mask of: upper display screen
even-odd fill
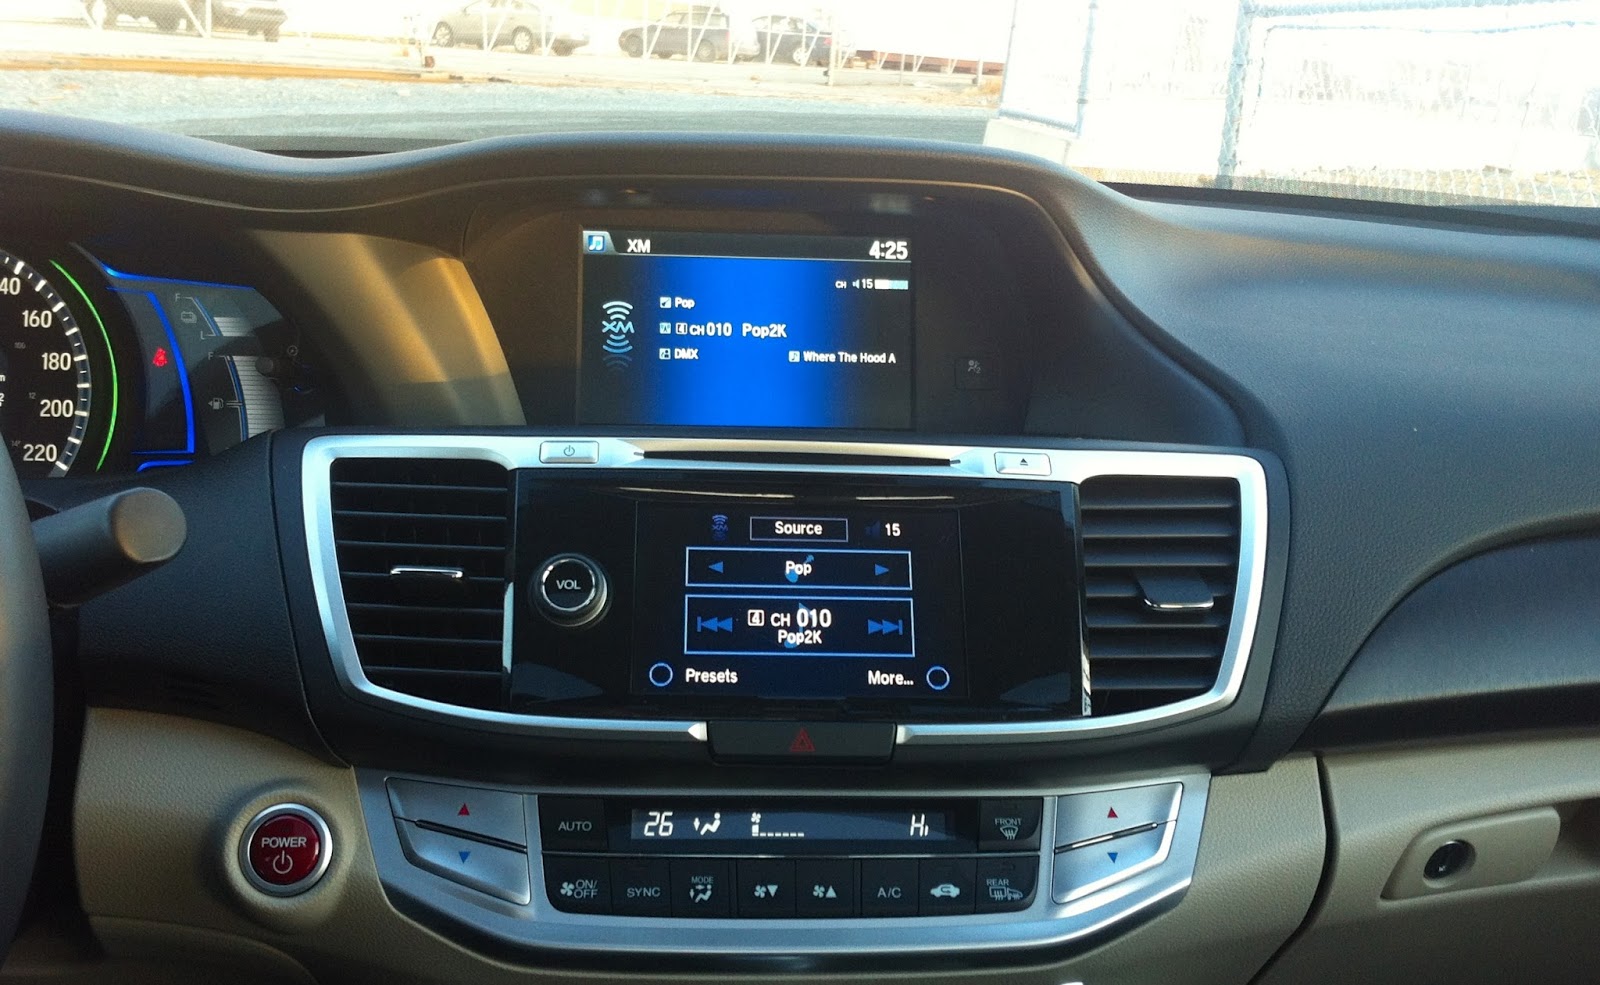
[[[894,429],[912,427],[912,247],[906,240],[892,238],[588,230],[582,232],[583,278],[578,421],[589,424]]]

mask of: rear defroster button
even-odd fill
[[[262,892],[276,896],[290,896],[305,892],[317,883],[326,871],[331,858],[332,844],[328,827],[320,816],[309,808],[296,804],[281,804],[269,808],[256,815],[246,827],[240,846],[240,865],[248,882]]]

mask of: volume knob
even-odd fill
[[[549,620],[562,626],[577,627],[590,623],[603,616],[608,600],[608,583],[603,569],[595,561],[581,554],[566,553],[553,556],[540,564],[532,589],[533,601]]]

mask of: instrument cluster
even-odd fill
[[[80,245],[54,250],[13,252],[0,243],[0,433],[20,477],[52,478],[178,467],[221,452],[256,435],[321,419],[324,409],[315,374],[297,329],[255,288],[241,284],[186,279],[150,272],[117,269]]]

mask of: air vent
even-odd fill
[[[1140,711],[1203,694],[1216,685],[1231,619],[1239,560],[1240,490],[1234,479],[1103,476],[1084,481],[1080,490],[1081,528],[1084,542],[1086,643],[1090,662],[1093,714],[1100,715]]]
[[[503,708],[503,612],[510,530],[509,472],[495,463],[472,460],[346,458],[334,462],[331,469],[333,527],[341,584],[357,654],[367,678],[381,687],[451,704],[493,709]]]

